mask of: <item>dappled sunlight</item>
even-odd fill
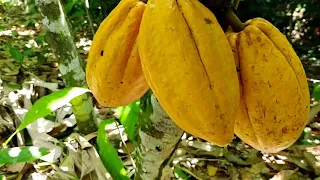
[[[29,149],[31,153],[34,157],[38,157],[42,155],[41,154],[39,150],[39,147],[30,147]]]
[[[61,165],[63,166],[58,167],[63,171],[67,171],[65,172],[69,171],[69,167],[65,166]]]
[[[277,164],[282,165],[286,164],[285,160],[289,159],[285,156],[279,155],[273,155],[265,153],[263,153],[262,160],[263,158],[264,162],[269,163],[273,163]],[[303,161],[302,159],[301,161]]]
[[[109,179],[110,177],[111,179],[111,175],[109,173],[105,173],[105,178]]]
[[[17,35],[22,36],[34,36],[36,33],[36,31],[32,29],[30,29],[30,30],[14,26],[13,26],[9,29],[0,31],[0,37],[3,36],[17,36],[12,33],[17,33]]]
[[[76,120],[73,114],[71,117],[63,119],[62,123],[64,124],[68,127],[72,127],[76,124]]]
[[[47,133],[51,131],[57,124],[58,126],[58,124],[51,121],[47,120],[43,118],[39,118],[38,120],[33,123],[27,126],[29,127],[26,128],[32,128],[32,129],[37,131],[39,133]]]
[[[16,147],[12,148],[9,152],[9,156],[14,157],[18,157],[21,151],[22,150],[18,147]]]
[[[39,48],[39,46],[35,40],[34,39],[30,39],[32,40],[29,40],[27,44],[25,46],[29,48]]]
[[[48,147],[48,145],[47,148],[50,150],[49,154],[46,155],[40,158],[41,160],[52,163],[56,162],[58,159],[62,154],[62,148],[58,146],[55,147],[55,145],[51,145],[51,147]],[[46,147],[46,146],[45,146],[43,147]]]
[[[90,47],[92,43],[92,40],[91,40],[87,38],[80,38],[80,41],[76,42],[76,47],[78,48],[82,47],[84,49],[82,50],[89,51],[90,49]]]
[[[20,145],[24,145],[24,139],[21,133],[17,133],[16,137],[17,135],[18,144]]]

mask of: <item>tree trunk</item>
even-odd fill
[[[161,177],[161,172],[165,165],[166,160],[170,157],[181,137],[184,131],[178,127],[168,116],[164,110],[163,110],[155,96],[149,92],[145,96],[141,98],[141,106],[142,114],[140,123],[138,131],[138,142],[136,147],[137,155],[137,169],[135,177],[136,180],[151,180],[156,179]]]
[[[42,16],[43,20],[43,24],[47,29],[47,40],[53,52],[59,61],[59,68],[63,79],[67,87],[82,87],[86,86],[85,77],[85,62],[80,57],[72,37],[68,23],[64,13],[62,3],[58,0],[36,0],[36,4]],[[71,101],[73,112],[76,118],[78,127],[81,133],[86,134],[97,131],[97,127],[96,120],[93,109],[92,98],[91,94],[85,94],[76,98]]]

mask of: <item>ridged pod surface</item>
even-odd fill
[[[234,133],[234,123],[240,100],[238,79],[232,51],[224,33],[217,21],[213,13],[209,10],[197,0],[149,0],[143,16],[138,39],[138,43],[142,67],[147,81],[150,87],[164,109],[177,125],[189,133],[221,146],[225,146],[233,139]]]
[[[88,61],[86,69],[86,78],[88,85],[94,96],[101,105],[109,107],[114,107],[128,104],[140,98],[149,88],[143,74],[137,45],[136,41],[143,13],[146,5],[138,0],[122,0],[117,6],[106,18],[100,25],[94,37],[88,58]]]
[[[310,107],[309,103],[310,99],[306,76],[300,60],[292,47],[284,35],[274,26],[269,22],[261,18],[256,18],[246,22],[244,30],[238,33],[227,33],[227,37],[233,50],[236,63],[240,71],[239,76],[241,87],[241,101],[235,125],[235,134],[246,143],[261,151],[269,153],[276,153],[292,145],[300,136],[307,122]]]

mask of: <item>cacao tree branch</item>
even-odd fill
[[[143,96],[140,102],[142,113],[138,131],[138,139],[136,148],[137,156],[137,166],[135,178],[137,180],[147,180],[160,179],[162,169],[165,165],[164,162],[170,157],[181,137],[184,131],[178,127],[168,116],[162,108],[154,95],[150,91]]]
[[[83,59],[81,59],[74,42],[70,30],[61,2],[58,0],[35,0],[36,4],[39,10],[42,17],[42,21],[47,30],[47,41],[51,48],[53,52],[59,61],[59,69],[63,79],[67,87],[86,87],[85,78],[85,63]],[[93,109],[92,96],[88,94],[85,94],[75,98],[71,101],[73,112],[77,121],[78,128],[81,133],[86,134],[97,131],[97,127],[96,120]]]

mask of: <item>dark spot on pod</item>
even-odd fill
[[[240,69],[238,67],[236,68],[237,72],[240,72]]]
[[[122,84],[123,84],[123,81],[119,82]]]
[[[259,35],[257,38],[258,43],[259,42],[261,42],[261,37]]]
[[[204,18],[205,22],[208,24],[212,24],[213,23],[210,19],[206,18]]]
[[[284,134],[288,133],[288,129],[289,128],[285,127],[283,128],[282,129],[282,133]]]
[[[156,146],[155,148],[159,153],[161,150],[162,149],[158,146]]]
[[[104,55],[104,51],[102,50],[100,53],[101,57],[102,56]]]

